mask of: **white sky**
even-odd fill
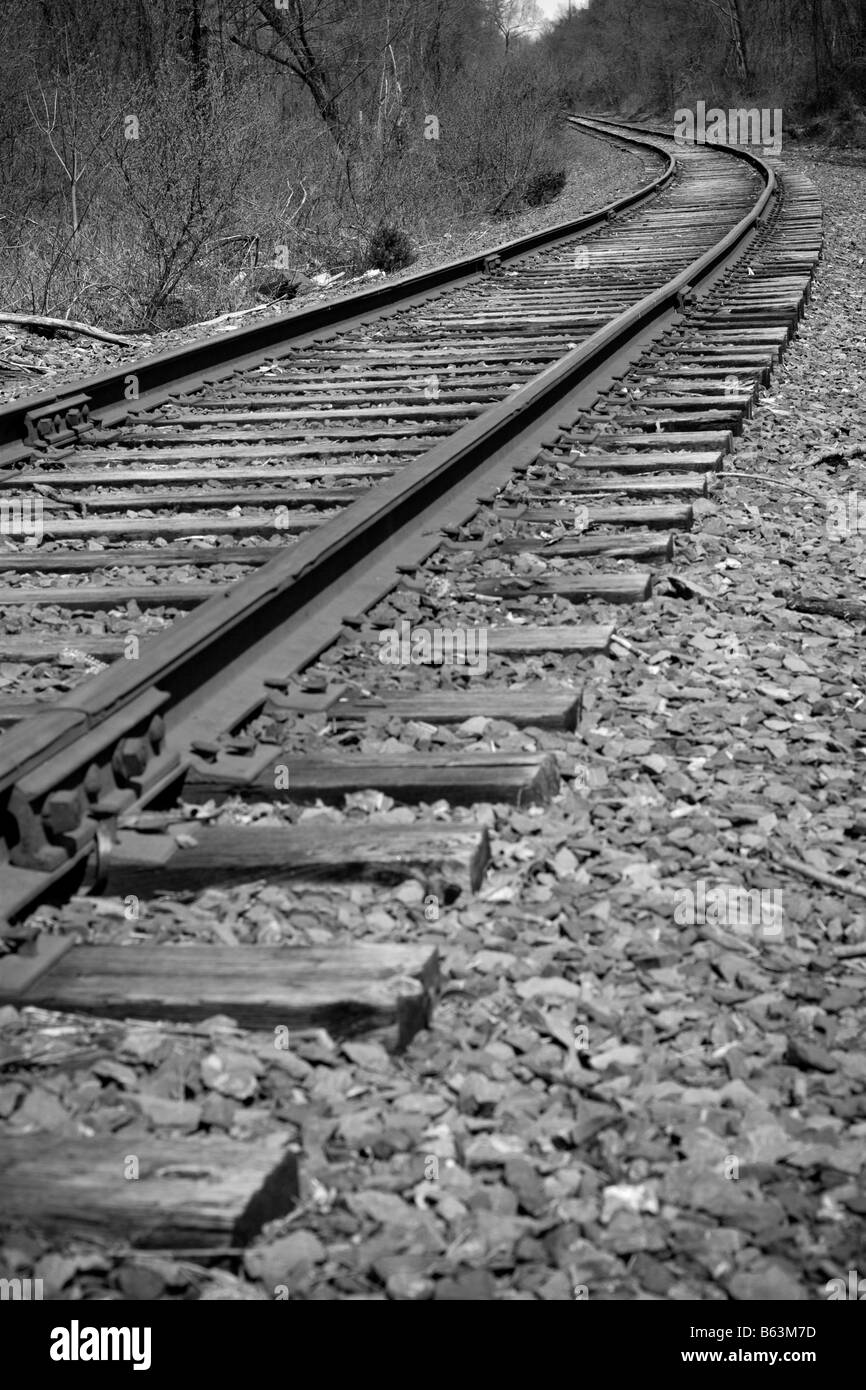
[[[546,19],[554,18],[558,15],[567,11],[568,7],[568,0],[538,0],[539,6],[543,13]],[[573,8],[578,9],[586,7],[587,0],[573,0]]]

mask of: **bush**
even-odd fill
[[[368,255],[368,263],[371,268],[382,270],[387,273],[405,268],[413,263],[415,257],[409,236],[401,229],[392,224],[381,224],[371,239]]]
[[[462,75],[451,87],[447,106],[449,136],[440,145],[439,163],[442,185],[452,207],[469,216],[482,207],[489,217],[513,215],[526,205],[528,189],[542,171],[558,169],[561,132],[561,116],[551,75],[537,62],[533,54],[515,55],[513,60]]]
[[[555,199],[565,188],[567,177],[565,170],[548,168],[542,171],[530,179],[525,192],[525,200],[528,205],[534,207],[549,203]]]

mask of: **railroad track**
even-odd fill
[[[485,829],[445,809],[407,828],[368,820],[323,834],[314,827],[202,826],[177,806],[233,798],[305,805],[372,789],[403,803],[543,805],[575,771],[577,760],[544,751],[544,730],[575,730],[587,658],[617,643],[615,605],[646,602],[698,499],[718,484],[726,454],[802,317],[821,248],[821,208],[808,182],[727,147],[677,149],[667,135],[581,120],[584,131],[657,149],[664,167],[651,186],[594,216],[429,275],[110,374],[54,399],[0,410],[0,502],[22,525],[40,517],[39,547],[18,546],[0,561],[4,628],[0,656],[17,673],[5,688],[0,746],[5,848],[0,887],[9,953],[0,964],[3,999],[105,1016],[192,1020],[226,1012],[246,1027],[322,1025],[346,1033],[387,1023],[398,1047],[429,1019],[437,988],[436,951],[422,944],[315,947],[78,946],[65,936],[32,937],[26,918],[36,903],[83,887],[129,899],[266,876],[421,880],[431,909],[479,886],[490,850]]]

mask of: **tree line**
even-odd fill
[[[827,114],[856,134],[866,125],[860,112],[866,93],[866,0],[590,0],[587,8],[567,13],[552,25],[542,43],[557,71],[563,99],[606,109],[642,110],[671,117],[674,110],[702,99],[711,107],[732,103],[783,108],[787,123],[796,127]]]
[[[428,242],[479,214],[497,218],[550,196],[562,183],[557,78],[531,34],[538,17],[533,0],[126,0],[118,7],[96,0],[0,0],[0,305],[7,310],[64,315],[113,327],[155,328],[196,320],[284,293],[315,270],[349,273],[406,265]]]

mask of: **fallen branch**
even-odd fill
[[[808,878],[823,885],[851,895],[866,899],[866,888],[856,886],[839,877],[813,868],[802,861],[796,859],[784,857],[773,857],[776,865]]]
[[[16,361],[10,358],[0,359],[0,368],[4,369],[45,374],[49,371],[49,368]]]
[[[131,342],[125,337],[86,324],[82,322],[42,316],[0,312],[0,323],[8,323],[24,327],[49,329],[55,331],[66,331],[125,346],[132,346]]]
[[[835,449],[805,459],[789,466],[798,469],[804,469],[808,467],[816,467],[826,464],[837,462],[849,462],[854,459],[863,457],[866,452],[863,446],[853,446],[848,448]]]
[[[860,957],[866,957],[866,942],[860,942],[840,946],[836,948],[836,954],[839,959],[852,959]]]
[[[813,492],[793,484],[758,473],[724,470],[718,475],[722,482],[729,478],[747,479],[759,481],[766,485],[778,487],[796,492],[808,497],[817,502],[822,501]]]
[[[274,300],[237,311],[226,312],[210,320],[199,322],[190,326],[195,327],[212,326],[230,319],[269,309],[286,302],[283,300]]]
[[[850,599],[838,599],[789,594],[785,599],[786,605],[791,610],[813,615],[831,616],[851,622],[866,621],[866,603]]]

